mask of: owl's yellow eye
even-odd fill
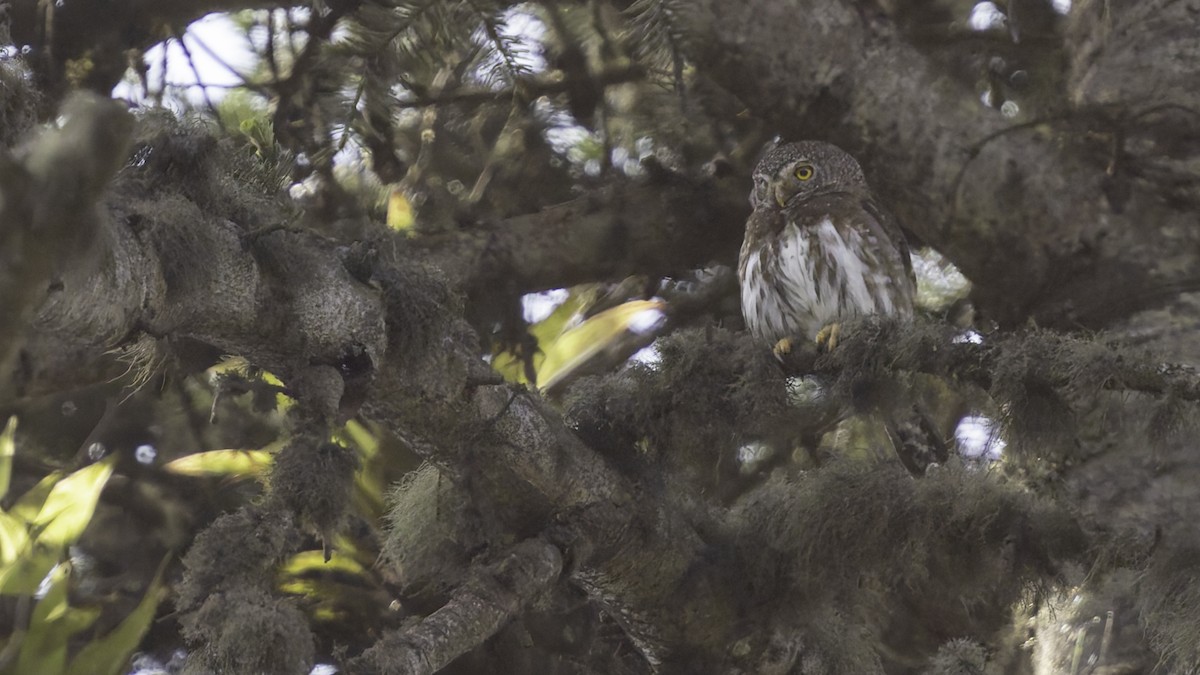
[[[801,164],[795,168],[794,174],[796,178],[802,181],[809,181],[814,175],[814,169],[812,165],[808,164]]]

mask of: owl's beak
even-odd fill
[[[785,206],[787,201],[787,197],[783,191],[777,187],[772,190],[775,200],[777,204],[781,208]]]

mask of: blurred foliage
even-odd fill
[[[113,527],[111,520],[100,518],[101,494],[119,470],[121,481],[137,480],[153,493],[153,483],[173,484],[181,496],[200,488],[205,500],[234,498],[234,504],[261,492],[261,484],[269,479],[276,456],[290,442],[284,421],[296,402],[281,392],[287,387],[278,378],[239,359],[228,359],[207,371],[212,400],[192,400],[192,405],[223,411],[219,417],[226,426],[237,426],[240,415],[272,417],[275,439],[255,450],[229,449],[184,453],[153,468],[125,467],[118,451],[73,472],[52,471],[17,495],[7,495],[15,460],[32,460],[21,452],[16,417],[10,418],[0,438],[0,496],[8,506],[0,511],[0,594],[16,603],[18,622],[0,652],[0,675],[52,674],[101,675],[125,673],[136,650],[146,649],[147,634],[161,613],[159,603],[170,596],[164,578],[174,567],[171,553],[145,581],[137,602],[120,594],[77,593],[78,588],[97,588],[95,561],[87,550],[121,534],[95,529]],[[282,595],[297,597],[312,622],[324,623],[383,616],[393,600],[374,566],[382,533],[384,493],[389,485],[413,465],[392,439],[383,441],[376,430],[351,419],[331,439],[354,454],[358,466],[349,503],[359,526],[335,536],[329,550],[306,550],[289,557],[279,566],[275,588]],[[137,547],[153,550],[154,531],[142,531]],[[171,517],[170,497],[154,496],[163,517]],[[27,465],[21,465],[21,483],[27,482]],[[93,524],[91,539],[80,542]]]
[[[599,289],[595,286],[582,286],[571,290],[564,301],[552,310],[548,316],[526,328],[531,342],[507,349],[497,349],[493,356],[492,366],[509,381],[549,389],[574,376],[607,350],[619,344],[632,333],[638,332],[649,313],[661,314],[666,304],[660,300],[633,300],[589,315],[598,299]]]
[[[274,453],[278,452],[284,445],[284,441],[277,441],[267,448],[259,450],[217,450],[191,454],[169,462],[162,468],[173,473],[191,476],[227,476],[233,478],[256,478],[263,477],[271,465]]]
[[[399,187],[393,187],[389,192],[387,204],[386,222],[389,228],[399,232],[411,233],[415,221],[411,203]]]
[[[77,543],[91,521],[103,488],[112,476],[117,457],[112,455],[69,474],[51,473],[4,510],[0,510],[0,595],[15,597],[20,608],[32,605],[26,626],[12,631],[0,652],[0,675],[23,675],[33,673],[80,675],[120,675],[125,669],[156,614],[159,601],[163,598],[162,569],[148,588],[138,606],[126,615],[118,627],[91,639],[72,659],[68,659],[71,639],[94,625],[102,612],[98,606],[77,606],[70,602],[71,589],[80,582],[70,558],[70,547]],[[11,418],[0,439],[0,455],[4,479],[0,497],[6,496],[14,449],[15,418]]]

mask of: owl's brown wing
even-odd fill
[[[911,253],[909,245],[898,222],[892,214],[878,204],[873,197],[867,196],[862,201],[862,206],[865,212],[872,216],[879,229],[881,237],[885,240],[892,241],[897,250],[904,268],[905,275],[915,287],[916,279],[911,259]]]

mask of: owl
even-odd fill
[[[907,244],[895,220],[875,201],[858,161],[837,147],[824,142],[806,141],[779,146],[767,152],[754,171],[754,188],[750,199],[753,211],[748,220],[739,262],[742,308],[747,329],[757,337],[773,344],[777,355],[788,352],[795,338],[814,340],[830,349],[836,346],[840,321],[864,315],[912,316],[916,284]]]

